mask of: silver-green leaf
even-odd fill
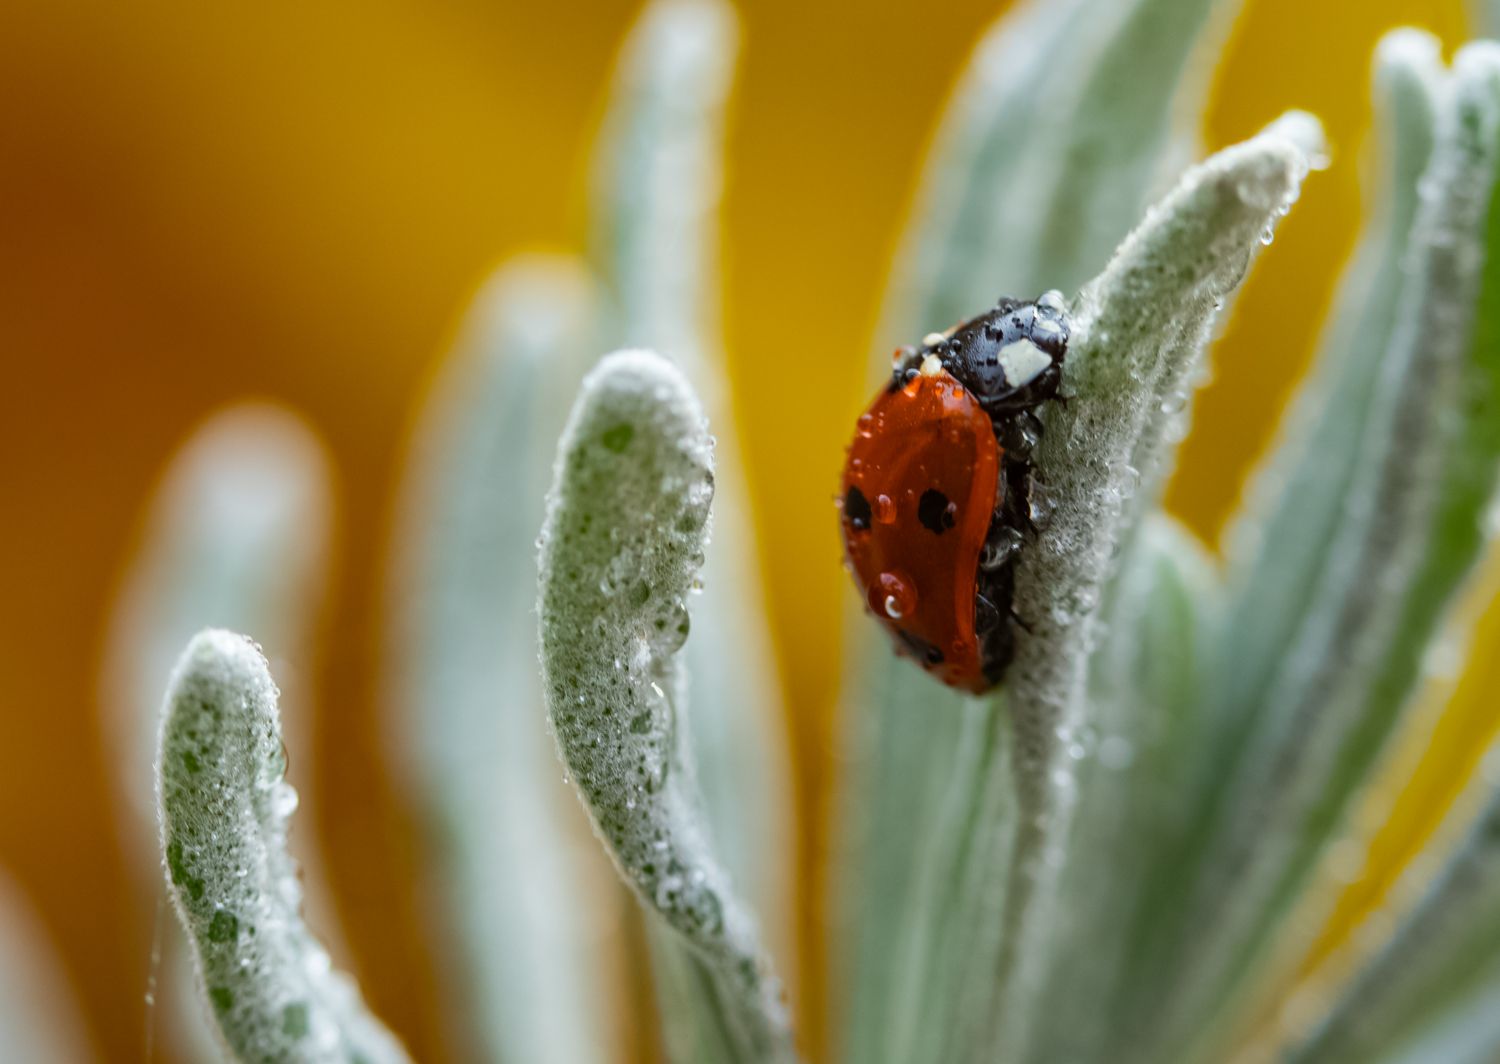
[[[996,1042],[1015,1054],[1026,1042],[1029,1019],[1041,1007],[1040,955],[1030,944],[1056,918],[1049,877],[1064,863],[1068,821],[1078,785],[1059,737],[1075,733],[1087,723],[1087,661],[1096,644],[1099,600],[1117,568],[1116,555],[1141,511],[1134,498],[1140,483],[1155,484],[1178,419],[1186,417],[1187,393],[1221,306],[1242,280],[1256,251],[1296,198],[1313,159],[1323,152],[1320,124],[1306,113],[1290,112],[1253,139],[1220,152],[1192,170],[1124,242],[1102,274],[1084,289],[1077,302],[1068,360],[1069,401],[1049,412],[1036,463],[1052,510],[1046,526],[1017,566],[1015,609],[1032,628],[1018,639],[1016,656],[1007,675],[1004,695],[1016,735],[1013,757],[1022,810],[1007,906],[1008,941],[998,968],[1009,984],[1009,1005],[996,1011],[992,1028]]]
[[[1495,352],[1475,342],[1475,321],[1486,263],[1486,221],[1500,157],[1500,51],[1490,44],[1463,49],[1438,107],[1436,135],[1421,190],[1392,328],[1383,343],[1376,386],[1367,393],[1370,411],[1358,442],[1359,456],[1327,560],[1314,575],[1317,596],[1305,611],[1282,618],[1295,632],[1259,707],[1228,783],[1183,932],[1191,992],[1173,996],[1173,1028],[1212,1058],[1221,1017],[1206,1014],[1211,1003],[1229,1004],[1233,987],[1273,977],[1277,923],[1300,898],[1320,855],[1340,830],[1350,798],[1362,785],[1411,691],[1447,604],[1477,557],[1500,456],[1500,433],[1492,422],[1500,392]]]
[[[622,50],[594,163],[591,232],[593,258],[613,312],[605,324],[606,348],[642,347],[656,351],[680,366],[717,426],[732,423],[718,330],[718,215],[726,109],[738,39],[736,12],[722,0],[656,0],[644,9]],[[696,697],[692,740],[708,814],[721,859],[758,913],[773,944],[790,941],[792,878],[787,857],[791,815],[784,713],[759,592],[761,581],[752,539],[754,520],[743,486],[734,432],[725,432],[716,451],[716,465],[723,475],[715,495],[716,535],[708,547],[700,578],[711,591],[695,609],[694,636],[683,654]]]
[[[1089,663],[1088,718],[1062,737],[1067,763],[1076,780],[1077,802],[1064,848],[1063,866],[1055,881],[1059,917],[1045,928],[1043,998],[1050,1006],[1035,1018],[1026,1060],[1107,1060],[1118,1056],[1129,1018],[1119,1013],[1120,990],[1138,978],[1128,961],[1130,926],[1147,892],[1158,861],[1189,814],[1194,750],[1206,722],[1202,713],[1212,644],[1222,620],[1220,577],[1215,561],[1193,535],[1162,514],[1150,514],[1120,559],[1120,572],[1101,603],[1101,640]]]
[[[296,805],[296,792],[284,781],[285,759],[274,683],[259,650],[244,637],[222,630],[208,630],[194,637],[179,662],[168,688],[157,763],[161,840],[171,897],[193,944],[204,992],[227,1050],[239,1061],[296,1060],[324,1064],[397,1064],[408,1059],[398,1042],[365,1007],[353,982],[332,968],[327,954],[303,922],[297,870],[286,850],[287,821]]]
[[[606,357],[585,381],[562,440],[542,538],[539,606],[543,675],[550,720],[564,762],[622,876],[649,910],[690,948],[703,998],[716,1006],[698,1018],[705,1043],[691,1047],[693,1060],[769,1061],[794,1059],[787,1010],[752,917],[716,856],[699,795],[687,734],[686,691],[677,657],[691,626],[688,604],[705,548],[713,490],[712,443],[699,403],[682,375],[661,357],[631,350]]]

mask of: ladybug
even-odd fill
[[[860,418],[848,453],[838,502],[848,565],[871,611],[893,636],[897,648],[950,686],[980,694],[999,683],[1014,654],[1015,626],[1025,624],[1012,613],[1016,559],[1027,537],[1035,533],[1042,509],[1030,458],[1043,430],[1036,409],[1058,396],[1070,330],[1061,294],[1050,292],[1032,302],[1002,298],[991,311],[896,351],[891,379]]]

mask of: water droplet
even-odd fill
[[[1263,230],[1259,238],[1262,245],[1268,246],[1274,242],[1274,230],[1272,226],[1268,224]]]
[[[893,523],[896,518],[896,505],[889,495],[881,494],[875,499],[874,514],[875,520],[880,523],[888,525]]]
[[[288,784],[281,783],[274,788],[271,797],[271,809],[274,815],[284,818],[289,816],[297,809],[299,802],[299,797],[295,788]]]
[[[869,597],[871,608],[878,614],[894,620],[910,616],[915,609],[918,601],[916,587],[909,577],[895,572],[882,572],[870,589]]]

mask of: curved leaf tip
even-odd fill
[[[688,596],[695,590],[707,538],[713,486],[712,446],[701,406],[680,371],[649,351],[624,351],[609,356],[586,378],[561,443],[555,481],[541,538],[539,607],[542,662],[549,717],[560,752],[595,825],[626,881],[707,968],[721,1006],[722,1043],[750,1059],[789,1059],[793,1054],[786,1010],[750,912],[737,895],[712,847],[687,743],[683,677],[675,657],[689,634]]]
[[[245,638],[223,630],[206,630],[192,639],[170,681],[158,755],[158,794],[166,872],[174,902],[194,946],[203,987],[225,1045],[238,1059],[399,1064],[408,1060],[398,1043],[365,1008],[352,981],[331,969],[327,953],[307,929],[300,914],[301,889],[295,865],[285,850],[287,823],[298,799],[283,777],[286,762],[276,704],[278,692],[258,648]]]

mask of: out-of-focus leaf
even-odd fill
[[[182,649],[196,632],[211,625],[259,633],[288,685],[296,711],[288,714],[286,729],[293,748],[309,749],[311,729],[301,682],[312,659],[315,624],[329,585],[327,560],[333,515],[331,475],[323,446],[303,420],[285,408],[262,402],[242,402],[218,411],[199,426],[174,457],[148,505],[142,537],[112,613],[98,694],[107,734],[113,744],[121,832],[127,854],[138,859],[140,905],[144,909],[161,889],[152,767],[160,726],[161,691]],[[156,970],[156,1003],[148,1019],[153,1037],[170,1055],[210,1059],[218,1052],[211,1022],[203,1009],[185,939],[173,922],[164,925]],[[293,847],[303,867],[310,911],[332,939],[337,926],[316,847],[304,836]],[[298,773],[305,774],[313,759],[301,758]]]
[[[1421,662],[1450,599],[1477,557],[1500,453],[1500,355],[1476,340],[1476,314],[1485,274],[1485,227],[1500,151],[1500,50],[1481,44],[1461,51],[1438,111],[1437,130],[1409,245],[1408,266],[1359,443],[1359,457],[1327,562],[1310,576],[1318,592],[1301,614],[1283,618],[1296,630],[1241,748],[1198,877],[1182,935],[1187,963],[1173,980],[1192,989],[1172,995],[1163,1046],[1190,1040],[1204,1059],[1212,1059],[1245,980],[1267,978],[1265,966],[1279,954],[1275,932],[1279,920],[1298,899],[1318,856],[1338,831],[1351,796],[1360,788],[1415,683]]]
[[[1336,532],[1346,511],[1356,506],[1355,492],[1369,489],[1359,476],[1369,457],[1363,446],[1377,412],[1375,397],[1382,380],[1381,367],[1394,331],[1412,227],[1418,208],[1418,181],[1428,164],[1441,75],[1438,41],[1427,34],[1404,30],[1385,39],[1376,58],[1376,100],[1386,128],[1377,190],[1355,260],[1345,278],[1310,381],[1301,389],[1277,444],[1251,491],[1247,508],[1230,537],[1231,608],[1224,636],[1233,642],[1233,653],[1222,654],[1223,679],[1214,716],[1223,748],[1208,774],[1215,776],[1244,744],[1247,730],[1264,724],[1256,716],[1281,664],[1294,656],[1300,618],[1308,613],[1335,548]]]
[[[305,666],[318,608],[326,587],[326,562],[332,515],[330,475],[323,447],[301,419],[283,408],[251,401],[220,410],[198,428],[174,458],[150,504],[138,554],[129,567],[112,619],[99,697],[118,753],[121,803],[133,852],[151,854],[156,832],[151,766],[155,756],[163,684],[188,640],[203,627],[217,626],[264,633],[269,654]],[[158,862],[146,861],[154,884]]]
[[[735,66],[738,31],[734,10],[721,0],[653,0],[644,10],[623,47],[612,83],[593,170],[593,207],[590,220],[592,257],[610,298],[614,320],[607,329],[626,347],[658,345],[664,354],[681,363],[691,380],[718,372],[714,337],[718,334],[718,220],[726,103]],[[717,403],[718,389],[703,394]]]
[[[616,996],[625,972],[617,942],[610,939],[614,884],[555,762],[536,665],[534,541],[542,520],[554,449],[592,345],[591,287],[576,262],[530,257],[505,266],[479,295],[467,328],[422,413],[401,506],[389,607],[392,684],[388,718],[392,758],[426,819],[432,844],[421,873],[425,900],[448,979],[442,995],[456,1041],[466,1059],[571,1064],[610,1060],[623,1040]]]
[[[19,1061],[63,1061],[83,1063],[97,1059],[87,1039],[85,1022],[51,947],[42,934],[39,918],[6,876],[0,875],[0,1043],[8,1059]]]
[[[1153,1005],[1171,971],[1164,945],[1182,914],[1181,893],[1191,879],[1182,872],[1214,827],[1213,802],[1223,785],[1226,766],[1239,752],[1252,718],[1253,698],[1285,654],[1295,620],[1305,612],[1315,575],[1324,564],[1359,461],[1371,395],[1380,375],[1374,370],[1393,327],[1410,229],[1417,210],[1417,182],[1429,159],[1439,68],[1436,42],[1426,35],[1402,33],[1389,37],[1376,58],[1376,86],[1384,139],[1377,190],[1354,263],[1342,287],[1312,378],[1289,416],[1280,441],[1251,492],[1249,506],[1231,534],[1224,647],[1214,652],[1213,712],[1202,714],[1207,761],[1191,782],[1181,837],[1159,856],[1140,897],[1138,911],[1127,920],[1133,940],[1126,964],[1136,975],[1121,997],[1121,1019],[1149,1040]]]
[[[1425,1030],[1420,1044],[1445,1046],[1444,1055],[1427,1057],[1432,1061],[1491,1060],[1500,1049],[1500,1026],[1492,1010],[1500,992],[1500,899],[1500,794],[1487,777],[1481,782],[1494,793],[1447,864],[1384,946],[1363,967],[1322,1022],[1303,1043],[1288,1054],[1289,1064],[1318,1064],[1378,1058],[1381,1050],[1400,1045]]]
[[[971,316],[1003,294],[1026,296],[1048,289],[1070,290],[1082,285],[1123,239],[1148,203],[1190,162],[1211,62],[1205,61],[1241,4],[1235,0],[1032,0],[1007,13],[976,49],[944,120],[890,293],[881,349]]]

